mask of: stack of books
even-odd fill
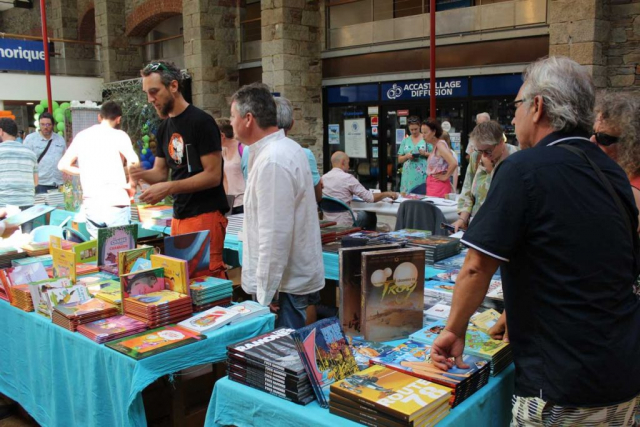
[[[155,328],[184,320],[192,316],[193,310],[190,297],[174,291],[162,290],[163,291],[151,292],[146,294],[129,297],[123,300],[123,313],[134,319],[144,322],[147,327],[151,328]]]
[[[205,310],[212,307],[219,306],[226,306],[231,304],[232,290],[233,281],[207,276],[203,276],[191,280],[190,285],[190,290],[193,303],[193,308],[196,312]]]
[[[45,255],[49,254],[50,252],[49,242],[47,241],[45,242],[31,242],[27,244],[22,246],[22,248],[27,254],[30,257]]]
[[[240,303],[234,304],[228,307],[227,306],[228,310],[236,312],[240,314],[239,316],[231,320],[230,324],[238,323],[252,319],[252,318],[262,316],[270,313],[269,307],[263,306],[257,302],[251,301],[245,301]]]
[[[79,325],[89,323],[101,319],[109,318],[118,314],[118,309],[113,305],[98,299],[94,298],[84,302],[62,304],[54,305],[52,313],[52,319],[53,323],[71,331],[76,331]]]
[[[424,288],[424,294],[425,298],[435,298],[441,300],[446,303],[451,304],[452,300],[453,291],[455,283],[451,282],[450,283],[437,280],[426,280]]]
[[[232,311],[222,307],[214,307],[207,310],[181,322],[177,325],[187,329],[199,333],[211,332],[228,324],[235,318],[239,317],[240,313],[236,311]]]
[[[87,286],[88,291],[97,298],[112,304],[116,306],[121,313],[122,311],[121,288],[120,282],[113,280],[107,280],[96,284]]]
[[[126,355],[136,360],[140,360],[169,350],[198,342],[207,338],[205,335],[201,335],[175,325],[169,325],[122,338],[104,344],[110,348]]]
[[[34,311],[34,306],[30,291],[28,285],[24,284],[25,285],[16,285],[11,287],[11,293],[12,297],[11,304],[15,307],[27,312]]]
[[[11,265],[12,267],[23,266],[32,264],[37,263],[41,263],[45,268],[53,266],[53,259],[51,255],[41,255],[39,256],[31,257],[27,257],[20,259],[16,259],[12,260]]]
[[[13,261],[27,257],[27,253],[16,248],[12,247],[2,247],[0,250],[0,268],[7,268],[13,266]]]
[[[298,404],[305,405],[314,400],[314,393],[291,335],[294,329],[280,328],[269,333],[228,346],[228,375],[230,379],[237,382]]]
[[[414,341],[409,340],[371,359],[372,363],[382,365],[401,372],[446,386],[454,390],[449,403],[452,408],[457,406],[487,383],[489,378],[490,368],[489,363],[480,357],[463,354],[463,360],[470,368],[462,369],[455,366],[446,371],[441,370],[432,363],[430,356],[431,346]]]
[[[474,325],[470,324],[467,329],[465,340],[465,354],[479,357],[489,362],[490,366],[491,376],[497,375],[509,365],[513,360],[510,344],[500,340],[492,340],[488,333],[480,329]],[[428,324],[422,329],[409,336],[411,340],[427,344],[431,346],[439,334],[444,328],[446,324],[446,320],[439,320]]]
[[[468,251],[468,249],[462,249],[459,254],[450,257],[442,260],[440,260],[434,263],[433,267],[437,269],[447,270],[456,269],[461,269],[462,267]]]
[[[460,243],[459,239],[443,236],[413,237],[407,237],[407,245],[425,249],[425,258],[427,265],[431,265],[443,259],[451,257],[460,253]]]
[[[147,328],[144,323],[124,315],[118,315],[106,319],[102,319],[79,325],[76,331],[99,344],[118,339],[145,331]]]
[[[329,410],[333,414],[368,426],[428,426],[435,425],[447,415],[450,409],[449,402],[452,390],[445,386],[396,371],[383,366],[374,365],[331,385]]]
[[[173,207],[169,205],[137,205],[138,221],[145,227],[155,226],[170,227],[172,222],[173,214]]]
[[[232,235],[238,235],[240,231],[241,231],[243,227],[244,215],[243,213],[239,214],[231,215],[227,218],[229,223],[227,224],[226,233]]]
[[[340,240],[344,236],[360,231],[360,227],[346,226],[329,226],[321,229],[321,241],[322,245]]]

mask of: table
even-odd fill
[[[216,382],[208,410],[205,426],[210,427],[225,425],[234,425],[238,427],[274,425],[274,419],[279,427],[337,427],[348,427],[361,425],[329,413],[328,409],[322,409],[316,400],[304,407],[266,393],[235,382],[225,377]],[[454,426],[458,427],[507,426],[511,418],[511,398],[514,386],[514,368],[513,364],[496,377],[490,378],[489,383],[451,411],[448,416],[438,423],[438,427]]]
[[[159,378],[186,368],[208,363],[216,363],[226,359],[226,346],[273,329],[276,316],[270,314],[241,323],[224,327],[207,334],[208,339],[138,361],[92,341],[78,333],[74,333],[51,323],[49,319],[34,313],[25,313],[0,299],[0,392],[20,403],[29,414],[42,426],[103,426],[107,427],[124,426],[147,426],[141,393],[146,387]]]
[[[379,215],[384,215],[397,217],[397,213],[400,205],[400,203],[391,203],[382,201],[374,203],[368,203],[355,200],[351,202],[351,207],[353,211],[358,211],[360,210],[369,212],[373,212]],[[436,205],[442,212],[447,222],[451,223],[458,219],[457,210],[457,206],[444,206]]]

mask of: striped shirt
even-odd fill
[[[35,190],[34,174],[38,173],[37,164],[37,158],[33,151],[25,147],[21,143],[14,141],[7,141],[0,144],[0,206],[12,205],[19,206],[30,206],[34,204]]]

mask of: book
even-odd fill
[[[14,215],[12,215],[4,219],[5,223],[12,225],[21,225],[31,221],[52,211],[56,209],[55,206],[50,206],[42,204],[37,204]]]
[[[153,248],[149,246],[144,247],[121,251],[118,254],[118,271],[120,275],[129,274],[138,259],[145,259],[150,260],[150,258],[154,252]]]
[[[372,341],[387,341],[406,337],[413,332],[422,328],[423,322],[423,303],[425,262],[424,250],[419,248],[406,248],[362,253],[362,269],[361,330],[365,340]]]
[[[403,421],[412,421],[438,409],[443,405],[447,405],[452,390],[445,386],[405,374],[380,365],[375,365],[330,385],[331,392],[374,409]]]
[[[117,281],[112,280],[108,280],[97,284],[91,285],[86,288],[92,293],[95,297],[107,302],[111,303],[117,306],[121,306],[122,301],[121,298],[121,284]]]
[[[63,278],[59,279],[48,279],[28,284],[29,290],[32,298],[34,309],[37,313],[41,314],[47,317],[51,317],[51,310],[45,294],[48,290],[56,288],[66,288],[71,286],[71,281],[67,278]]]
[[[72,251],[68,251],[53,247],[51,249],[51,253],[53,260],[53,277],[62,278],[68,277],[72,283],[76,283],[76,259],[75,255]]]
[[[230,324],[233,324],[248,320],[252,318],[261,316],[270,313],[269,307],[263,306],[256,302],[252,301],[243,301],[245,302],[238,303],[226,308],[228,310],[239,314],[236,318],[231,319]]]
[[[252,361],[281,372],[295,375],[306,374],[294,341],[290,335],[295,330],[287,328],[278,328],[271,332],[236,343],[227,347],[229,354],[234,356],[242,360]]]
[[[164,255],[155,255],[155,254],[150,257],[152,265],[152,268],[163,268],[164,270],[165,285],[167,289],[186,295],[190,296],[188,264],[186,260],[179,259]]]
[[[502,314],[493,309],[489,309],[481,313],[477,313],[472,316],[470,320],[478,329],[489,334],[489,330],[496,324]]]
[[[150,260],[142,258],[138,258],[134,263],[129,272],[135,272],[143,270],[147,270],[152,268],[152,265]]]
[[[125,315],[118,315],[105,319],[101,319],[78,326],[77,331],[88,338],[93,340],[98,343],[103,343],[145,331],[147,328],[144,323],[131,318]]]
[[[55,307],[61,304],[78,303],[83,303],[93,298],[92,297],[84,286],[80,285],[75,285],[67,287],[48,289],[43,295],[50,311]]]
[[[334,317],[332,318],[324,319],[294,331],[291,335],[297,347],[317,399],[321,407],[328,408],[329,386],[336,381],[345,378],[359,370],[338,319]]]
[[[111,265],[117,265],[118,261],[118,254],[120,251],[134,249],[136,245],[137,235],[137,225],[127,225],[114,227],[102,228],[98,228],[98,237],[97,241],[98,247],[98,266]]]
[[[209,231],[200,231],[198,232],[165,237],[164,246],[165,255],[175,258],[187,261],[189,277],[193,279],[197,277],[209,275],[210,251],[210,238]]]
[[[356,337],[351,339],[350,343],[352,352],[358,366],[362,370],[368,368],[371,364],[371,358],[376,357],[394,347],[383,343],[364,340],[358,337]]]
[[[140,360],[166,351],[204,340],[207,336],[196,333],[175,325],[168,325],[152,330],[147,331],[106,343],[107,347],[122,353],[136,360]]]
[[[122,295],[122,301],[129,297],[147,294],[153,292],[158,292],[166,289],[163,270],[162,268],[156,268],[127,274],[120,276]]]
[[[76,256],[76,263],[80,264],[93,263],[97,261],[97,240],[91,240],[86,242],[76,244],[72,249]]]
[[[221,307],[214,307],[188,319],[177,324],[178,325],[195,332],[202,333],[215,330],[230,323],[232,319],[239,317],[240,313],[236,311],[232,311]]]
[[[431,318],[442,319],[446,319],[449,317],[451,306],[447,304],[439,303],[424,311],[425,315]]]
[[[380,245],[362,246],[339,249],[339,287],[340,293],[339,316],[343,330],[346,334],[355,336],[360,335],[361,330],[360,326],[361,312],[362,286],[362,262],[361,257],[362,253],[373,251],[400,248],[395,244],[389,245]]]
[[[13,298],[12,296],[10,280],[5,270],[0,270],[0,298],[11,303]]]

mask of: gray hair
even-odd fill
[[[277,125],[279,129],[283,129],[288,132],[292,127],[294,122],[293,113],[293,107],[290,101],[283,97],[273,97],[276,103],[277,111]]]
[[[489,113],[485,112],[481,112],[476,115],[476,122],[481,121],[479,120],[484,119],[485,122],[491,120]]]
[[[254,118],[261,129],[266,129],[270,127],[274,127],[278,125],[276,103],[267,85],[258,82],[243,86],[232,96],[231,103],[235,102],[237,110],[241,117],[245,117],[250,112]]]
[[[594,112],[601,115],[601,120],[606,122],[607,126],[612,128],[620,133],[617,145],[617,161],[629,176],[636,176],[640,175],[640,94],[627,92],[617,92],[603,91],[598,94],[597,100]]]
[[[488,145],[496,145],[503,141],[503,128],[497,121],[493,120],[492,121],[484,122],[477,125],[469,135],[469,138],[474,141],[475,144]]]
[[[593,110],[595,99],[595,90],[592,79],[587,70],[576,62],[564,56],[552,56],[535,62],[529,65],[523,75],[523,85],[522,98],[526,104],[530,104],[535,96],[543,96],[545,113],[553,130],[558,131],[570,132],[576,129],[590,131],[593,120]]]

